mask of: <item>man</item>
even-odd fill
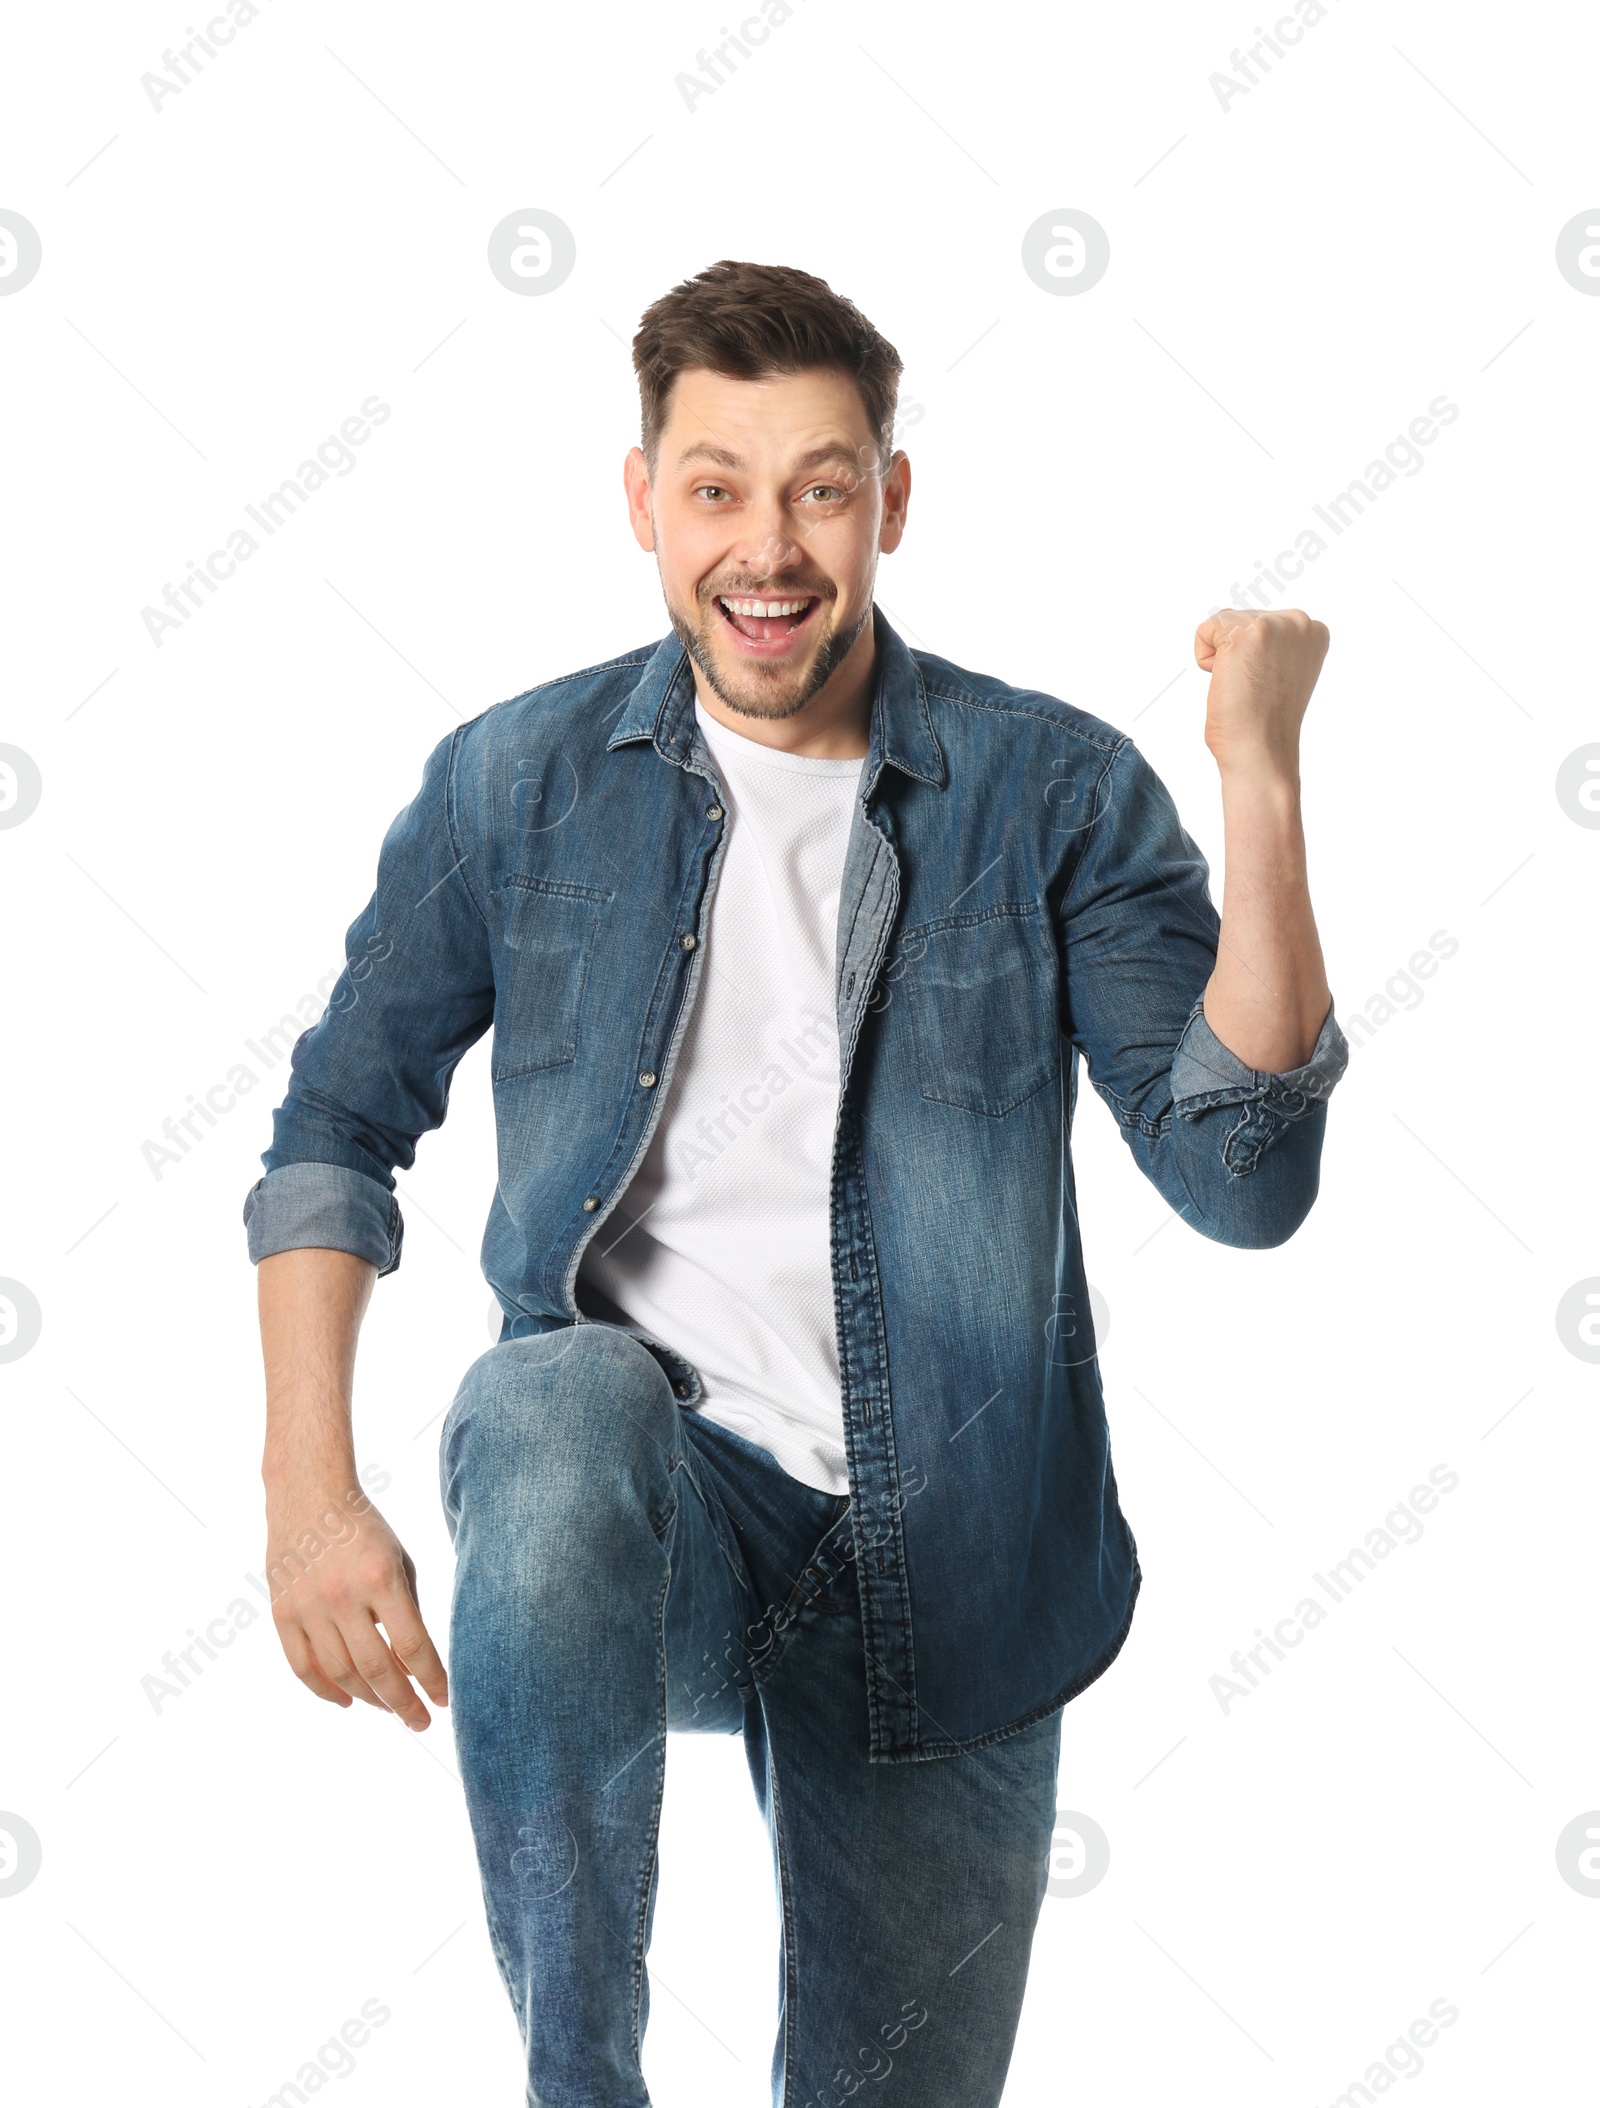
[[[500,1342],[469,1369],[441,1430],[441,1489],[457,1555],[450,1636],[455,1731],[495,1949],[526,2042],[529,2103],[637,2108],[666,1732],[741,1732],[774,1851],[782,1932],[775,2102],[832,2104],[890,2072],[916,2108],[978,2108],[1001,2097],[1048,1869],[1063,1705],[1106,1669],[1126,1635],[1141,1574],[1111,1467],[1067,1148],[1081,1056],[1143,1171],[1195,1231],[1237,1247],[1281,1243],[1314,1202],[1328,1096],[1345,1063],[1306,887],[1297,737],[1328,634],[1304,615],[1222,611],[1197,630],[1228,856],[1220,930],[1202,858],[1149,764],[1113,727],[1059,701],[909,650],[872,604],[876,564],[904,535],[911,473],[891,441],[900,358],[854,307],[803,271],[723,261],[652,305],[634,341],[644,429],[624,468],[633,535],[656,558],[673,636],[492,708],[442,741],[390,833],[328,1012],[303,1038],[246,1218],[258,1273],[269,1404],[264,1470],[277,1629],[294,1672],[320,1698],[387,1706],[418,1729],[448,1692],[407,1556],[355,1481],[349,1402],[357,1329],[373,1285],[401,1256],[393,1173],[443,1118],[455,1063],[491,1026],[500,1177],[481,1256],[504,1313]],[[341,1521],[320,1557],[296,1550],[318,1517]],[[1016,590],[1044,589],[1028,556]]]

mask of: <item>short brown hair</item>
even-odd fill
[[[641,393],[642,447],[653,472],[676,376],[694,366],[747,380],[821,367],[841,371],[854,381],[879,445],[882,468],[888,465],[902,359],[853,303],[835,292],[820,278],[794,267],[723,259],[673,288],[645,309],[631,351]]]

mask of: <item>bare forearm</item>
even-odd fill
[[[340,1251],[311,1247],[272,1255],[258,1264],[258,1297],[267,1393],[267,1431],[262,1473],[266,1491],[267,1558],[274,1621],[290,1667],[312,1693],[344,1708],[354,1700],[392,1711],[416,1731],[428,1727],[430,1716],[412,1681],[442,1706],[448,1702],[447,1673],[419,1612],[414,1564],[357,1481],[351,1418],[354,1363],[359,1328],[378,1274],[374,1263]]]
[[[1299,1066],[1311,1056],[1331,999],[1310,897],[1297,775],[1281,766],[1222,771],[1225,841],[1225,878],[1217,964],[1205,990],[1205,1016],[1217,1038],[1251,1068],[1276,1073]]]
[[[1220,609],[1199,626],[1195,640],[1196,662],[1211,675],[1207,696],[1205,738],[1220,771],[1223,799],[1226,863],[1218,957],[1204,994],[1204,1017],[1218,1040],[1249,1068],[1276,1074],[1309,1061],[1331,1000],[1309,894],[1299,784],[1300,727],[1330,640],[1326,626],[1297,610],[1263,612]]]
[[[373,1263],[341,1251],[308,1247],[263,1258],[258,1267],[258,1301],[266,1386],[267,1411],[263,1474],[269,1481],[347,1473],[353,1484],[355,1472],[351,1412],[354,1365],[359,1328],[377,1276]]]

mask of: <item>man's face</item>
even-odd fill
[[[746,381],[694,367],[674,382],[653,475],[638,447],[628,455],[625,477],[634,532],[642,547],[655,553],[671,623],[709,688],[732,712],[776,720],[797,714],[842,666],[870,663],[872,593],[878,554],[899,544],[910,479],[904,455],[894,454],[887,477],[858,392],[850,378],[825,368]]]

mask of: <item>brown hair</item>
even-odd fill
[[[701,367],[734,377],[751,379],[821,367],[841,371],[854,381],[879,444],[881,468],[887,469],[902,360],[853,303],[832,290],[821,278],[793,267],[723,259],[673,288],[645,309],[631,349],[641,397],[643,450],[653,473],[674,381],[686,368]]]

